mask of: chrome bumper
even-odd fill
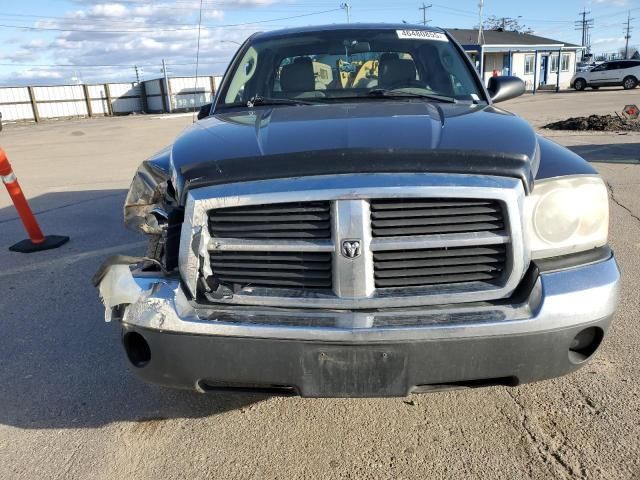
[[[476,304],[380,310],[375,312],[308,310],[256,307],[202,307],[189,302],[178,279],[133,272],[125,265],[110,266],[99,285],[100,295],[106,308],[106,320],[111,321],[114,311],[119,311],[118,319],[126,326],[161,332],[223,337],[354,343],[374,343],[519,335],[565,329],[610,318],[614,313],[618,300],[620,274],[615,260],[612,256],[607,261],[539,275],[527,299],[517,302],[498,304]],[[128,305],[124,310],[113,310],[120,305]]]

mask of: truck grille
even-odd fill
[[[262,286],[274,288],[330,289],[332,285],[331,258],[331,253],[261,252],[217,252],[211,254],[210,259],[214,275],[218,281],[243,287],[250,286]]]
[[[296,202],[292,203],[247,206],[215,209],[209,213],[209,224],[210,234],[215,237],[252,239],[265,238],[292,239],[327,239],[331,237],[330,213],[330,202]]]
[[[467,199],[384,199],[371,201],[371,225],[373,237],[386,237],[441,234],[464,232],[493,231],[504,229],[503,209],[498,201]]]
[[[486,281],[490,282],[499,280],[505,271],[506,257],[506,249],[504,245],[468,248],[430,249],[385,252],[374,252],[375,287],[379,288],[410,287],[430,285],[444,285],[468,282]]]
[[[255,305],[286,308],[318,308],[344,310],[378,309],[486,301],[505,298],[517,287],[528,265],[521,222],[524,188],[518,179],[501,177],[440,175],[356,175],[339,176],[328,181],[331,188],[319,189],[324,182],[312,177],[207,187],[190,192],[181,236],[180,271],[193,297],[213,302],[247,306]]]

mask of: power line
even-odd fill
[[[629,59],[629,41],[631,38],[631,30],[632,32],[631,22],[632,20],[636,20],[631,18],[631,11],[628,12],[628,13],[626,25],[625,42],[625,59]]]
[[[71,68],[75,69],[96,68],[135,68],[137,65],[131,64],[91,64],[87,65],[79,64],[35,64],[13,63],[0,63],[0,66],[9,67],[47,68]],[[209,61],[205,62],[199,61],[200,65],[224,65],[228,64],[228,61]],[[171,66],[181,67],[179,66],[190,67],[195,66],[195,62],[191,63],[171,63]],[[157,67],[158,64],[137,64],[138,68],[145,67]]]
[[[594,26],[594,18],[588,18],[586,17],[592,13],[584,9],[580,14],[582,18],[575,22],[576,30],[582,32],[581,46],[586,48],[586,52],[588,55],[591,51],[591,30]],[[585,52],[583,49],[583,58]]]
[[[198,27],[197,43],[196,54],[195,77],[194,84],[194,103],[193,120],[195,123],[195,114],[197,94],[198,81],[199,67],[200,43],[201,37],[202,13],[203,13],[203,0],[200,0],[199,20]]]
[[[480,0],[478,5],[479,9],[479,18],[478,35],[478,39],[477,44],[481,46],[484,42],[483,23],[483,20],[484,0]]]
[[[423,1],[421,8],[420,6],[418,10],[422,10],[423,16],[423,20],[422,22],[424,26],[426,26],[428,22],[427,17],[427,10],[433,7],[433,5],[431,4],[427,6]]]
[[[145,29],[117,30],[74,29],[69,28],[38,27],[0,24],[0,27],[7,28],[11,28],[36,31],[51,31],[72,32],[95,33],[150,33],[172,31],[193,31],[198,30],[198,26],[179,28],[167,28]],[[318,15],[335,12],[341,10],[341,8],[309,13],[286,17],[233,24],[219,25],[202,25],[201,29],[215,29],[236,27],[253,25],[300,18]]]

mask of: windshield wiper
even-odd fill
[[[311,102],[297,99],[283,98],[275,98],[263,97],[259,95],[255,95],[249,99],[246,105],[250,108],[259,105],[313,105],[315,102]]]
[[[456,98],[434,94],[410,92],[401,90],[390,90],[381,88],[379,89],[374,89],[367,92],[367,95],[372,97],[393,98],[419,98],[436,101],[444,103],[458,103]]]

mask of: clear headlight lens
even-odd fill
[[[604,183],[598,176],[577,176],[540,181],[535,184],[534,191],[526,200],[526,226],[532,259],[553,257],[592,249],[607,244],[609,216],[608,191]]]

